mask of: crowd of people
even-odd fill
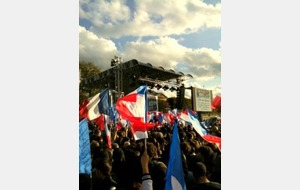
[[[147,190],[151,189],[156,190],[164,190],[166,181],[166,175],[169,158],[171,141],[173,130],[173,126],[166,123],[159,127],[155,127],[148,131],[148,139],[134,140],[129,125],[118,130],[112,123],[108,124],[111,131],[111,148],[108,149],[105,131],[101,131],[95,123],[89,121],[89,129],[92,166],[92,175],[82,174],[79,175],[79,189],[84,190]],[[221,152],[216,144],[213,144],[206,141],[194,130],[192,126],[179,121],[178,130],[181,150],[183,170],[187,190],[194,190],[221,189]],[[209,123],[209,133],[221,137],[221,123],[217,121]]]

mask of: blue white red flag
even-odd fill
[[[132,132],[135,139],[136,140],[142,139],[144,138],[148,138],[147,130],[148,130],[150,126],[155,125],[153,124],[146,123],[147,121],[147,112],[148,114],[147,105],[148,105],[147,98],[147,86],[143,85],[134,91],[123,97],[118,99],[116,103],[116,108],[119,113],[121,117],[121,118],[126,119],[130,122]]]
[[[208,133],[203,124],[200,122],[199,121],[196,114],[191,111],[193,110],[187,109],[183,111],[180,116],[181,119],[188,123],[190,123],[195,130],[202,138],[208,142],[213,143],[215,143],[221,151],[221,138],[219,137],[208,134]]]
[[[103,131],[104,130],[106,135],[108,148],[111,148],[111,133],[109,127],[108,129],[108,125],[109,125],[111,121],[109,116],[104,114],[102,114],[97,118],[92,121],[97,124],[99,128],[99,130]]]
[[[110,121],[115,122],[119,121],[118,120],[118,115],[119,115],[115,107],[109,107],[107,111],[107,115],[109,116]]]
[[[86,118],[91,121],[97,118],[101,115],[101,113],[107,114],[107,110],[111,107],[111,102],[109,94],[109,89],[105,89],[100,93],[99,93],[92,97],[84,101],[82,105],[81,104],[79,112],[80,116],[81,117]]]
[[[178,123],[177,119],[174,123],[174,125],[172,137],[169,160],[167,170],[166,179],[165,190],[186,190],[186,184],[185,184],[183,168],[182,163],[182,159],[178,129]]]
[[[109,125],[109,116],[107,115],[102,114],[104,115],[104,122],[105,126],[104,127],[107,140],[107,144],[108,148],[111,148],[111,133],[108,123]]]
[[[163,123],[164,115],[162,112],[158,112],[157,117],[158,123],[162,124]]]
[[[88,122],[86,118],[79,122],[79,173],[82,174],[91,174],[92,168],[91,163],[91,159],[90,144],[89,133]]]

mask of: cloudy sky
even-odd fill
[[[192,75],[193,79],[189,79],[184,82],[185,86],[192,86],[206,89],[213,90],[213,96],[221,95],[221,0],[187,0],[183,1],[171,0],[80,0],[79,13],[79,59],[85,61],[91,61],[101,68],[102,71],[110,68],[110,61],[115,55],[121,56],[124,62],[134,59],[144,63],[150,63],[154,66],[161,66],[166,69],[170,69]],[[176,96],[169,91],[164,93],[168,96]]]

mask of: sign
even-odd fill
[[[205,112],[211,112],[212,110],[211,106],[212,98],[212,92],[211,90],[207,90],[193,87],[192,93],[194,106],[194,111]]]
[[[149,112],[158,111],[158,97],[153,95],[149,95],[148,93],[148,110]]]

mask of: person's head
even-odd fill
[[[98,141],[94,140],[92,140],[90,144],[92,154],[93,154],[95,147],[99,147],[100,145]]]
[[[181,129],[180,128],[179,133],[180,142],[184,142],[186,139],[186,133]]]
[[[207,143],[206,147],[207,146],[209,146],[212,150],[214,152],[219,152],[219,150],[217,144],[213,143]]]
[[[164,136],[162,132],[156,132],[155,135],[156,138],[163,138]]]
[[[193,133],[189,132],[186,134],[187,139],[189,140],[193,140],[194,138]]]
[[[108,161],[104,160],[100,158],[98,158],[94,161],[94,165],[97,171],[98,177],[102,178],[106,178],[105,177],[110,175],[112,170],[112,168]]]
[[[113,144],[112,142],[112,149],[114,149],[114,150],[118,148],[119,148],[119,147],[118,143],[114,142]]]
[[[188,131],[192,131],[193,129],[194,128],[190,125],[187,125],[187,129]]]
[[[131,144],[130,143],[129,141],[125,141],[123,146],[125,149],[129,148]]]
[[[121,129],[117,132],[118,136],[123,138],[124,137],[126,136],[126,133],[124,128]]]
[[[157,147],[152,143],[147,143],[147,152],[151,160],[151,158],[154,158],[158,156],[157,150]]]
[[[125,161],[125,156],[124,151],[120,148],[116,148],[113,152],[113,158],[114,162],[121,162]]]
[[[201,162],[198,162],[194,164],[192,168],[193,175],[195,180],[196,180],[201,177],[206,177],[207,170],[205,164]]]
[[[167,166],[162,162],[158,161],[153,166],[150,173],[153,181],[153,189],[158,190],[164,190],[165,183],[166,177]]]
[[[111,160],[111,156],[110,152],[106,149],[101,149],[101,147],[96,147],[94,150],[93,160],[99,159],[98,158],[107,162],[109,162]]]
[[[210,146],[204,145],[206,146],[201,146],[199,149],[199,155],[203,160],[204,162],[212,160],[213,154],[214,153]]]
[[[101,137],[102,133],[101,135],[101,130],[97,130],[99,129],[95,130],[95,132],[94,132],[96,136]]]
[[[197,141],[199,140],[193,139],[194,140],[190,141],[190,145],[192,146],[195,153],[197,153],[199,150],[201,146],[201,142]]]
[[[191,145],[187,142],[183,142],[182,144],[181,142],[181,148],[183,153],[187,156],[191,153],[192,149]]]

